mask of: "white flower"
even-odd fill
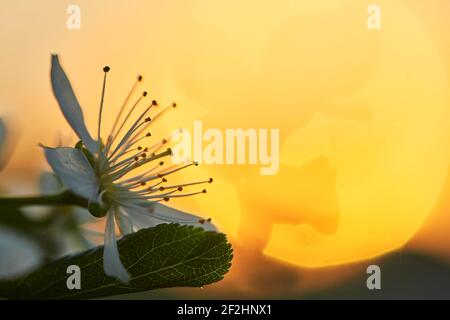
[[[137,80],[121,108],[111,131],[105,142],[100,137],[106,79],[110,67],[104,67],[104,78],[96,140],[91,136],[85,124],[83,114],[69,81],[59,62],[57,55],[52,55],[51,81],[54,94],[67,121],[81,141],[75,148],[64,147],[60,148],[45,148],[45,154],[48,162],[61,181],[71,192],[88,200],[90,212],[97,217],[106,217],[103,264],[105,273],[127,283],[130,278],[120,259],[116,241],[115,228],[117,224],[122,235],[143,228],[151,227],[161,223],[171,222],[199,226],[207,230],[217,230],[208,220],[170,208],[160,203],[171,198],[187,196],[206,192],[205,190],[181,194],[185,187],[212,182],[212,179],[186,184],[165,186],[167,176],[194,164],[176,165],[166,167],[162,158],[172,155],[170,149],[159,151],[166,146],[167,140],[160,141],[148,147],[140,147],[143,140],[151,136],[146,130],[153,121],[163,114],[168,108],[164,109],[150,119],[149,113],[159,105],[154,100],[142,111],[128,130],[124,131],[124,126],[137,109],[147,93],[143,93],[125,114],[126,107],[142,77],[138,76]],[[145,165],[149,166],[145,172],[134,174],[135,170]]]

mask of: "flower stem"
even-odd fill
[[[52,195],[43,195],[27,197],[0,197],[0,207],[13,207],[36,206],[41,206],[64,205],[75,205],[87,208],[88,204],[88,201],[75,195],[70,192],[63,192],[63,193]]]

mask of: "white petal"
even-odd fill
[[[218,231],[215,225],[208,221],[198,216],[193,215],[164,205],[159,203],[153,203],[152,206],[153,215],[157,218],[162,219],[166,219],[167,221],[171,221],[175,223],[187,224],[202,228],[207,231]]]
[[[60,179],[64,185],[76,194],[92,201],[96,201],[99,189],[98,180],[94,171],[89,162],[81,150],[73,148],[44,148],[47,160],[53,170]]]
[[[121,209],[125,211],[126,211],[129,218],[131,222],[133,229],[133,231],[137,231],[141,229],[144,229],[154,227],[162,223],[167,223],[153,217],[149,214],[147,209],[139,208],[132,208],[128,207],[128,208]]]
[[[60,64],[57,55],[52,55],[51,60],[51,80],[53,92],[58,102],[64,116],[69,124],[90,152],[94,154],[98,152],[98,146],[96,141],[91,136],[86,127],[82,110],[73,91],[71,84]]]
[[[120,208],[117,209],[115,216],[120,232],[123,235],[129,234],[133,232],[132,223],[126,211]]]
[[[107,215],[106,229],[105,234],[104,247],[103,262],[104,270],[105,274],[109,276],[114,277],[125,283],[129,283],[130,277],[122,263],[120,259],[119,253],[117,245],[115,233],[115,228],[114,213],[111,209]]]
[[[128,205],[127,211],[131,219],[133,224],[139,224],[141,228],[150,227],[163,223],[176,223],[186,225],[190,225],[201,228],[207,231],[213,231],[217,232],[219,230],[212,223],[200,217],[163,205],[159,203],[145,201],[147,202],[140,202],[140,205]],[[145,206],[143,210],[141,209]]]
[[[43,253],[40,247],[30,240],[25,236],[18,233],[11,229],[4,227],[0,227],[0,279],[10,279],[22,276],[36,268],[43,262]]]

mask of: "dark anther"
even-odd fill
[[[110,71],[110,67],[109,66],[105,66],[103,69],[103,70],[105,73]]]
[[[208,190],[204,189],[203,188],[202,193],[207,193],[207,191]]]
[[[159,189],[159,191],[164,191],[165,189],[162,185]]]
[[[162,161],[158,164],[161,166],[165,165],[164,164],[164,162]]]
[[[180,185],[177,189],[178,191],[182,191],[183,189]]]
[[[141,146],[138,146],[137,150],[140,151],[143,149]]]
[[[147,91],[144,91],[143,94],[144,97],[147,96],[148,92],[147,94]]]
[[[209,178],[209,181],[207,182],[212,183],[213,182],[213,178]]]
[[[148,116],[146,119],[145,117],[145,122],[150,122],[151,120],[150,116],[149,118]]]
[[[151,133],[149,131],[146,135],[146,137],[150,137],[151,135]]]
[[[164,197],[164,199],[163,200],[167,202],[169,201],[169,197]]]
[[[152,103],[152,105],[157,106],[155,105],[159,105],[158,104],[156,100],[153,100]]]
[[[173,109],[174,108],[178,107],[177,106],[177,105],[174,101],[172,104]]]
[[[143,79],[142,75],[138,75],[137,78],[138,81],[142,81]]]

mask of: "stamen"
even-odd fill
[[[137,153],[113,165],[112,167],[108,170],[113,171],[122,166],[125,164],[127,164],[133,160],[138,161],[142,154],[143,154],[147,151],[146,150],[142,150]],[[112,161],[111,163],[113,163]]]
[[[176,168],[174,169],[168,168],[168,171],[164,171],[159,173],[156,173],[150,176],[139,178],[141,179],[135,179],[132,183],[123,185],[124,187],[128,187],[135,186],[138,180],[140,182],[144,181],[147,182],[160,178],[164,178],[163,177],[181,170],[186,168],[194,164],[195,163],[193,163],[182,166],[178,167],[176,166],[172,166]],[[147,162],[147,158],[146,160],[141,160],[140,164],[139,162],[138,162],[134,164],[133,168],[128,169],[128,171],[130,171],[137,168],[142,165],[141,162]],[[153,156],[151,159],[156,157],[157,156]]]
[[[130,178],[118,183],[125,184],[134,183],[138,181],[140,181],[146,177],[156,169],[164,164],[164,163],[162,160],[160,163],[156,165],[152,168],[144,173],[139,175],[135,177]],[[163,178],[163,182],[167,182],[167,180]]]
[[[155,117],[146,123],[146,125],[141,128],[134,136],[130,138],[130,142],[128,143],[126,147],[128,147],[133,146],[136,142],[140,141],[139,138],[146,130],[151,124],[155,122],[155,120],[162,116],[164,114],[169,110],[170,110],[170,107],[166,107],[156,115],[155,116]],[[152,136],[147,133],[146,137],[147,136]],[[156,105],[152,103],[152,104],[150,107],[154,105]]]
[[[176,165],[166,169],[170,171],[165,171],[158,173],[158,177],[160,177],[160,178],[176,172],[184,169],[189,167],[196,164],[195,163],[196,162],[191,163],[178,167]],[[173,167],[175,167],[175,169],[170,169]]]
[[[177,192],[179,191],[177,190],[172,190],[174,191],[166,192],[166,193],[142,197],[147,200],[154,199],[159,199],[163,198],[163,199],[167,197],[173,197],[176,195],[172,195]]]
[[[207,193],[206,189],[204,189],[201,191],[189,193],[178,195],[170,195],[169,198],[179,198],[191,196],[200,194]]]
[[[164,179],[163,179],[158,182],[144,189],[138,190],[133,190],[134,193],[140,196],[147,196],[154,193],[163,191],[165,189],[161,187],[159,188],[155,188],[159,185],[165,182]],[[127,190],[132,189],[139,187],[137,184],[135,184],[131,186],[133,187],[126,187]],[[146,185],[141,185],[141,187],[144,186]]]
[[[206,219],[207,220],[203,219],[200,219],[198,222],[201,224],[206,224],[204,223],[209,222],[209,223],[213,220],[210,218]]]
[[[145,115],[150,110],[151,106],[145,109],[143,113],[142,113],[131,127],[118,144],[112,153],[108,157],[108,159],[110,159],[120,150],[126,151],[130,146],[131,148],[130,142],[129,142],[134,133],[140,128],[146,124],[146,121],[142,122],[140,122]],[[108,153],[109,151],[109,147],[112,146],[114,139],[118,136],[116,136],[110,141],[112,142],[108,145],[107,152]]]
[[[129,164],[125,167],[124,168],[114,172],[111,175],[111,179],[112,177],[113,181],[120,179],[131,171],[140,167],[145,164],[160,158],[167,156],[172,155],[172,153],[171,149],[167,149],[167,150],[161,153],[154,155],[149,158],[140,161],[132,164]]]
[[[210,179],[202,181],[188,183],[175,185],[170,186],[166,186],[163,188],[167,189],[171,189],[175,188],[191,186],[196,185],[210,183],[214,182],[213,181],[213,179],[211,177]]]
[[[102,116],[104,101],[105,94],[106,84],[107,75],[110,70],[110,68],[109,66],[105,66],[103,69],[104,75],[101,98],[99,111],[98,124],[98,136],[97,134],[99,144],[99,148],[101,148],[101,132]]]
[[[138,85],[143,79],[144,78],[140,75],[138,75],[137,78],[136,82],[135,82],[120,108],[119,112],[116,118],[115,119],[114,123],[109,136],[113,136],[113,134],[115,131],[119,121],[121,117],[128,102],[132,95],[135,91]]]
[[[130,117],[140,102],[147,94],[148,93],[144,91],[142,95],[138,98],[129,111],[119,127],[116,132],[112,132],[111,135],[112,138],[110,139],[109,146],[111,146],[114,142],[116,138],[119,134]],[[149,108],[146,108],[148,109],[144,112],[147,112]]]

